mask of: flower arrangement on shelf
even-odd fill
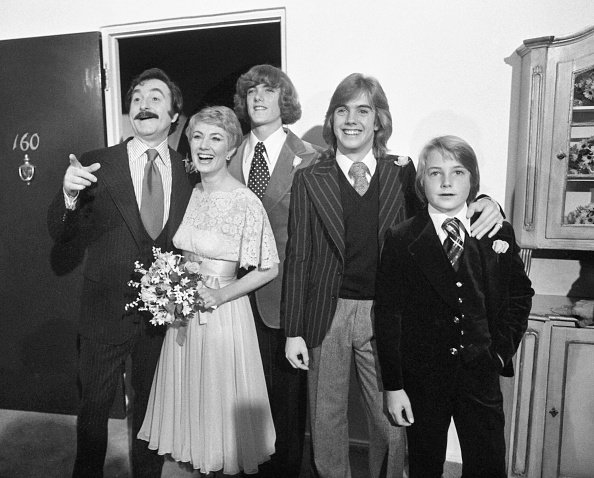
[[[589,70],[577,75],[576,74],[574,85],[574,93],[573,106],[594,106],[594,70]]]
[[[594,136],[589,137],[571,145],[569,152],[568,165],[568,174],[594,174]]]
[[[150,321],[153,325],[176,324],[183,326],[200,311],[201,304],[198,290],[201,286],[203,278],[200,272],[200,263],[186,260],[183,256],[169,252],[163,252],[158,248],[153,248],[154,261],[147,270],[140,262],[136,261],[134,271],[141,275],[139,281],[128,281],[130,286],[140,289],[137,297],[133,302],[126,304],[125,309],[136,308],[141,311],[149,311],[152,315]]]
[[[574,211],[570,212],[567,216],[567,224],[585,224],[590,225],[594,224],[594,203],[590,203],[586,205],[578,206]]]

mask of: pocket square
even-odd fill
[[[297,156],[293,159],[293,164],[292,162],[293,168],[296,168],[302,162],[302,158]]]
[[[397,160],[394,161],[394,164],[398,166],[405,166],[410,160],[410,158],[406,156],[397,156]]]
[[[504,253],[508,250],[509,246],[508,242],[501,240],[495,240],[492,245],[493,250],[498,254]]]

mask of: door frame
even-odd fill
[[[269,23],[279,23],[280,27],[281,59],[281,69],[286,70],[286,31],[285,8],[274,8],[170,19],[108,26],[101,28],[103,56],[103,65],[105,77],[104,87],[106,122],[106,134],[108,147],[117,144],[121,141],[123,132],[122,127],[121,87],[120,78],[119,40],[129,38],[143,36],[150,36],[185,31],[219,28]]]

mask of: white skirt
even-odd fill
[[[226,474],[257,473],[259,465],[268,460],[274,452],[275,434],[252,311],[246,295],[204,314],[208,322],[202,325],[195,319],[190,320],[184,345],[179,345],[176,340],[178,330],[172,327],[168,328],[153,382],[144,422],[137,437],[148,442],[148,447],[162,454],[170,454],[175,461],[188,462],[203,473],[221,470]],[[219,277],[222,286],[230,279]]]

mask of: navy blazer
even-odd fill
[[[403,388],[403,370],[421,377],[433,376],[449,366],[451,359],[447,337],[460,336],[454,319],[461,316],[456,275],[447,258],[429,215],[426,211],[388,231],[377,277],[375,312],[376,337],[384,387],[389,391]],[[525,271],[511,225],[506,222],[493,239],[485,236],[479,240],[465,235],[465,249],[473,247],[481,263],[473,267],[482,271],[482,284],[475,285],[484,293],[489,337],[464,337],[469,343],[486,344],[487,350],[476,350],[477,354],[485,353],[502,375],[513,376],[512,359],[525,332],[534,292]],[[496,254],[492,247],[495,240],[504,240],[510,245],[506,253]],[[502,370],[497,354],[501,357],[505,365]],[[469,333],[484,333],[478,328]]]
[[[192,189],[181,156],[170,148],[172,175],[171,201],[168,221],[164,230],[156,241],[152,240],[143,226],[130,173],[126,142],[115,146],[89,152],[82,155],[79,162],[85,166],[98,162],[102,166],[95,174],[98,181],[80,193],[76,209],[72,211],[66,210],[62,189],[58,192],[48,210],[48,228],[57,245],[63,247],[79,262],[86,256],[83,272],[84,279],[79,324],[79,333],[104,343],[120,344],[133,336],[141,320],[147,320],[135,310],[125,311],[125,304],[131,301],[137,293],[127,284],[134,276],[134,264],[137,260],[148,266],[152,260],[152,248],[154,244],[165,250],[173,250],[172,239],[183,217]]]
[[[281,316],[282,324],[288,337],[302,336],[309,348],[320,345],[330,327],[336,308],[338,295],[341,288],[345,257],[345,231],[338,174],[342,174],[336,162],[334,152],[329,150],[314,165],[296,172],[293,182],[289,218],[289,236],[283,283],[283,297]],[[376,172],[379,182],[379,208],[378,247],[381,251],[386,230],[418,211],[419,203],[414,190],[415,170],[412,160],[403,166],[398,165],[396,156],[387,156],[378,160]]]

